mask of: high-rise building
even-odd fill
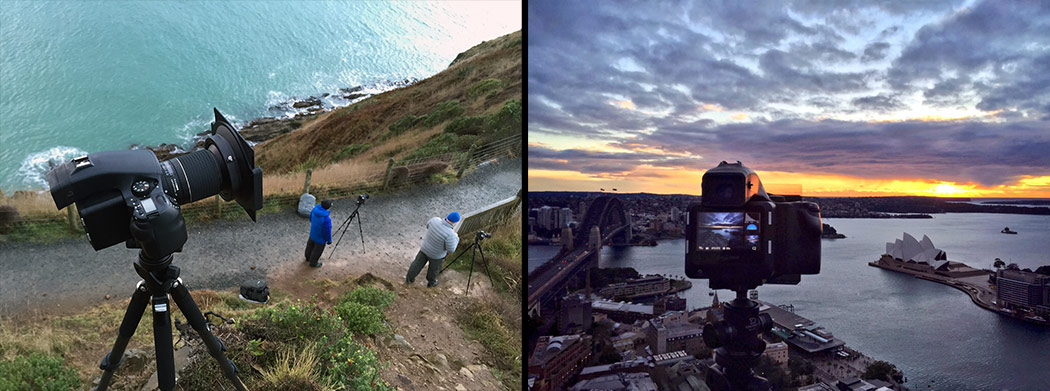
[[[553,223],[555,209],[545,205],[540,208],[537,215],[537,222],[538,226],[546,230],[553,229],[554,224]]]
[[[680,217],[681,213],[679,209],[676,207],[672,207],[670,211],[670,215],[671,221],[678,222],[679,222]]]
[[[561,208],[559,218],[559,224],[558,229],[562,228],[567,227],[573,218],[573,213],[570,208],[564,207],[566,208]]]
[[[539,337],[532,356],[529,360],[528,373],[538,375],[538,380],[533,390],[540,391],[564,390],[567,380],[577,373],[583,362],[590,356],[591,346],[591,335],[567,335],[565,336],[543,336]]]

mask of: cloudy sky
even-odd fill
[[[739,160],[759,172],[769,191],[801,191],[806,195],[876,195],[909,194],[1002,197],[1050,197],[1050,1],[948,1],[893,2],[857,1],[682,2],[528,1],[528,150],[529,190],[593,190],[616,187],[619,191],[699,194],[700,174],[723,160]]]

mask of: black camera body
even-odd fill
[[[801,201],[801,197],[770,196],[766,193],[757,174],[740,163],[728,163],[723,161],[715,168],[707,171],[702,178],[702,202],[689,206],[686,239],[685,273],[691,278],[709,278],[711,289],[750,289],[766,283],[777,284],[799,284],[801,274],[818,274],[820,269],[820,238],[822,227],[818,205],[812,202]]]
[[[358,196],[356,203],[359,204],[359,205],[364,203],[369,197],[369,195],[367,194],[362,194]]]
[[[476,234],[475,239],[477,241],[481,241],[486,238],[491,238],[492,234],[486,232],[482,230],[478,230]]]
[[[55,167],[47,173],[52,198],[59,210],[75,202],[91,246],[97,251],[124,241],[128,248],[141,248],[147,255],[160,257],[181,250],[188,237],[179,205],[219,194],[227,201],[235,199],[255,221],[255,211],[262,207],[262,170],[254,166],[254,151],[216,109],[215,122],[202,150],[161,162],[149,150],[103,151],[79,157]]]

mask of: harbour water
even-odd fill
[[[819,275],[803,277],[799,285],[763,286],[758,289],[761,300],[779,304],[793,304],[797,313],[826,327],[850,346],[874,358],[891,362],[903,370],[912,390],[1049,390],[1050,383],[1050,330],[998,315],[975,306],[966,294],[947,286],[866,265],[884,252],[885,242],[900,238],[903,231],[918,237],[927,234],[937,247],[946,251],[949,259],[988,269],[997,257],[1027,269],[1050,264],[1050,216],[991,214],[935,214],[933,219],[824,219],[848,238],[822,241],[822,269]],[[601,267],[632,267],[644,274],[683,275],[684,240],[667,240],[654,247],[604,247],[601,253]],[[692,289],[682,293],[690,307],[707,306],[711,301],[705,281],[697,280]],[[553,255],[557,248],[546,246],[529,246],[529,270]],[[1003,235],[998,232],[1006,225],[1019,235]],[[728,291],[719,291],[719,298],[724,300],[733,294]]]
[[[457,54],[479,43],[521,29],[521,6],[520,2],[413,2],[305,1],[264,2],[238,1],[175,2],[165,1],[4,1],[0,3],[0,189],[10,194],[13,190],[43,188],[48,159],[60,160],[91,152],[165,143],[187,146],[194,135],[206,129],[215,106],[234,122],[288,114],[285,109],[268,109],[290,99],[333,93],[322,100],[328,107],[345,104],[337,89],[358,86],[381,90],[392,81],[425,78],[445,69]]]

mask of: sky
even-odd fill
[[[1050,198],[1050,1],[932,1],[912,2],[853,0],[845,1],[705,1],[701,2],[529,1],[527,10],[528,44],[528,190],[569,190],[699,194],[701,173],[723,161],[739,161],[758,172],[768,191],[820,196],[929,195],[933,196]]]

